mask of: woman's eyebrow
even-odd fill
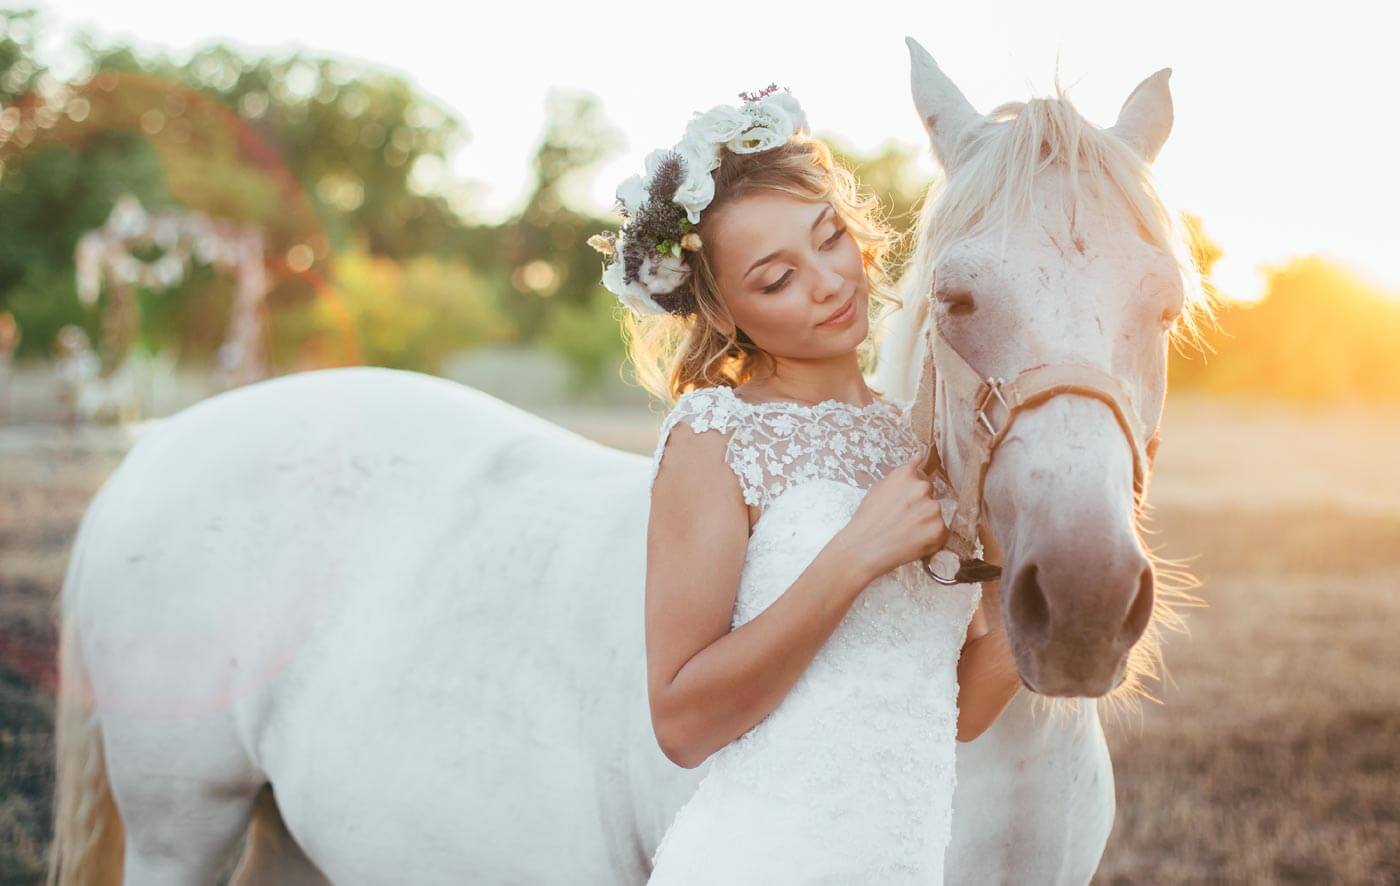
[[[779,256],[783,250],[777,250],[757,260],[744,274],[744,278],[747,278],[755,269]],[[810,230],[815,231],[822,221],[831,210],[830,204],[828,204],[818,215],[811,226]]]

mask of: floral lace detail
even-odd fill
[[[678,422],[684,421],[698,434],[714,429],[730,435],[724,459],[739,480],[745,502],[763,511],[789,488],[812,479],[833,479],[864,490],[896,466],[921,450],[908,422],[909,402],[877,399],[862,407],[833,399],[810,405],[784,401],[752,403],[741,399],[728,385],[693,390],[683,394],[663,421],[653,459],[651,477],[654,484],[669,433]],[[952,494],[938,480],[939,496]]]

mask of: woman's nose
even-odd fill
[[[818,291],[819,300],[824,302],[834,298],[839,298],[844,291],[846,281],[843,275],[833,268],[825,266],[819,266]]]

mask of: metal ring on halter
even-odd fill
[[[932,556],[920,560],[924,570],[933,580],[942,585],[949,586],[960,584],[955,574],[954,578],[950,579],[945,578],[935,573],[931,566]]]

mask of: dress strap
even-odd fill
[[[749,404],[735,397],[728,387],[706,387],[692,390],[681,395],[661,424],[658,442],[653,456],[650,485],[654,486],[667,440],[673,428],[684,421],[696,434],[714,430],[728,435],[742,426],[749,414]],[[758,505],[760,491],[752,488],[738,467],[734,456],[735,438],[732,434],[726,447],[725,462],[738,478],[746,503]]]

